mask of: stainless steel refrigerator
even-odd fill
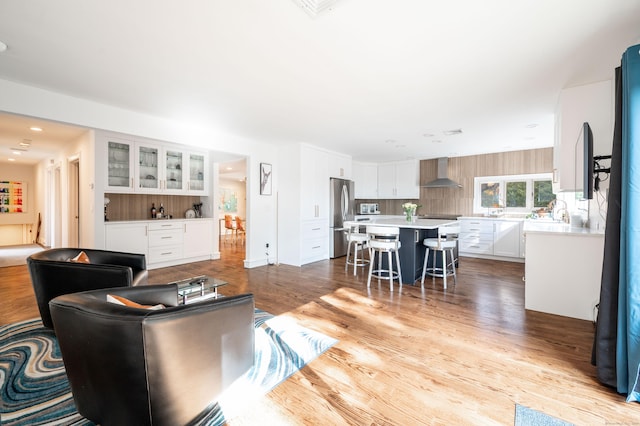
[[[330,178],[330,243],[329,247],[330,251],[330,258],[334,258],[346,255],[347,245],[344,223],[346,221],[354,219],[355,206],[354,193],[354,182],[349,180],[334,178]]]

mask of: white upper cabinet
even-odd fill
[[[419,198],[419,164],[417,160],[408,160],[399,162],[379,164],[377,180],[378,184],[378,194],[377,198],[384,199],[415,199]]]
[[[561,91],[556,109],[555,119],[554,162],[553,187],[554,193],[565,191],[582,191],[582,157],[583,153],[582,142],[582,127],[584,122],[588,122],[593,132],[594,148],[594,155],[610,155],[613,135],[613,117],[614,111],[611,80],[570,88]]]
[[[206,195],[209,189],[208,180],[208,154],[204,152],[191,151],[175,145],[156,143],[145,141],[133,141],[117,138],[107,138],[107,181],[105,191],[111,192],[160,193],[182,195]]]
[[[300,177],[301,216],[302,220],[319,219],[327,219],[329,215],[329,192],[328,159],[329,156],[327,152],[308,145],[302,145],[300,155],[301,172]]]
[[[207,153],[201,152],[188,152],[188,167],[189,173],[187,185],[187,189],[189,194],[195,195],[208,194],[209,185],[208,184],[209,180],[208,177],[209,173],[208,158]]]
[[[352,171],[352,160],[350,156],[332,152],[328,152],[328,169],[329,177],[339,178],[344,179],[349,179],[349,180],[353,178]]]
[[[116,192],[132,192],[134,188],[134,154],[135,150],[133,142],[121,140],[109,140],[107,143],[107,179],[106,186],[108,190]]]
[[[378,198],[378,165],[370,163],[361,163],[353,162],[353,175],[355,194],[355,199],[374,199]]]

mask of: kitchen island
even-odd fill
[[[527,220],[524,225],[526,247],[525,270],[525,309],[543,312],[591,321],[595,320],[596,306],[599,302],[604,242],[604,231],[585,228],[577,228],[561,222],[550,222]]]
[[[438,234],[437,230],[440,227],[458,224],[456,220],[420,219],[410,222],[406,220],[404,216],[399,216],[392,218],[387,217],[378,219],[367,217],[366,220],[360,219],[344,223],[346,227],[350,224],[359,224],[362,226],[370,225],[396,227],[400,228],[400,237],[401,246],[399,253],[403,283],[413,285],[417,280],[421,278],[426,248],[423,244],[424,238],[436,238]],[[438,257],[436,260],[436,266],[441,267],[441,261]],[[383,264],[387,262],[384,258]]]

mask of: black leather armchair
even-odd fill
[[[68,248],[55,248],[35,253],[27,258],[27,263],[39,310],[44,327],[53,328],[49,311],[49,301],[59,295],[96,289],[118,287],[126,287],[146,284],[148,280],[145,255],[92,249]],[[70,262],[69,259],[73,258],[83,250],[89,258],[90,263],[84,263]]]
[[[97,290],[60,296],[50,301],[51,315],[76,407],[81,415],[102,426],[117,425],[187,425],[200,418],[212,408],[222,391],[253,365],[255,348],[254,301],[252,294],[213,299],[178,306],[177,286],[173,284]],[[115,294],[145,305],[165,304],[165,309],[149,310],[118,305],[106,302],[106,294]]]

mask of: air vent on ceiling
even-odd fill
[[[315,17],[319,14],[328,9],[334,4],[335,4],[337,0],[295,0],[293,1],[306,11],[311,17]]]

